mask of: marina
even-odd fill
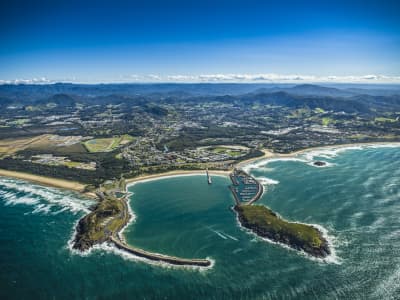
[[[240,170],[235,168],[233,172],[230,174],[230,178],[233,184],[229,187],[233,195],[236,202],[236,205],[247,204],[249,205],[257,201],[261,196],[263,192],[263,186],[254,178],[250,175],[245,172],[246,171]]]

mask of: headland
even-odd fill
[[[0,176],[22,179],[49,186],[77,191],[91,197],[95,197],[99,200],[90,213],[82,218],[78,223],[74,240],[73,248],[83,251],[90,249],[94,245],[106,242],[113,244],[117,247],[135,255],[154,261],[161,261],[169,264],[181,266],[194,266],[207,267],[211,266],[211,261],[207,259],[188,259],[148,252],[128,245],[120,235],[121,231],[134,219],[128,207],[129,196],[127,192],[127,185],[150,180],[154,180],[165,177],[178,176],[204,175],[206,179],[205,170],[179,170],[156,174],[142,175],[132,178],[116,180],[112,182],[107,182],[99,186],[96,190],[90,189],[82,183],[19,172],[0,170]],[[330,254],[330,250],[327,241],[315,226],[286,221],[264,205],[253,205],[262,195],[264,188],[257,180],[241,170],[245,180],[249,182],[254,186],[241,192],[245,193],[239,196],[234,194],[236,204],[234,209],[238,215],[238,219],[241,225],[260,236],[279,243],[285,244],[294,249],[303,251],[313,256],[322,258]],[[379,143],[364,143],[335,145],[309,148],[286,154],[274,153],[263,149],[264,155],[237,163],[235,168],[239,169],[255,162],[283,158],[292,158],[310,151],[315,151],[358,147],[393,146],[399,147],[400,143],[387,142],[389,143],[377,142]],[[209,170],[210,175],[228,176],[232,171]]]
[[[284,244],[294,249],[302,251],[315,257],[322,258],[328,256],[331,252],[327,241],[319,230],[311,225],[292,222],[283,219],[270,209],[262,205],[253,205],[262,195],[264,188],[256,179],[242,170],[235,169],[230,176],[232,183],[230,188],[236,202],[234,209],[238,216],[239,223],[244,227],[250,230],[257,235],[275,242]]]

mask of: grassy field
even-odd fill
[[[323,126],[327,126],[335,121],[331,118],[327,117],[323,117],[322,120],[322,124]]]
[[[108,152],[112,151],[122,145],[126,144],[130,142],[134,139],[132,136],[128,135],[124,135],[120,136],[107,138],[104,138],[92,139],[83,143],[87,150],[92,153],[101,152]]]
[[[6,139],[0,140],[0,158],[12,155],[20,151],[29,149],[38,151],[42,152],[49,151],[51,154],[53,150],[57,150],[57,152],[63,152],[67,153],[72,152],[86,152],[86,149],[81,145],[79,137],[69,136],[62,136],[47,134],[37,136],[33,137],[10,139]]]
[[[323,113],[326,111],[324,109],[320,108],[315,108],[314,111],[316,113]]]
[[[0,157],[5,156],[11,155],[21,150],[22,150],[40,145],[45,145],[50,143],[49,139],[50,135],[42,135],[40,136],[26,138],[10,139],[8,139],[0,140]]]
[[[233,157],[239,156],[246,153],[247,152],[243,152],[243,154],[240,150],[224,147],[217,147],[212,149],[212,152],[220,154],[225,154],[229,155]]]

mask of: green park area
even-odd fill
[[[135,139],[131,136],[126,134],[124,135],[107,138],[98,138],[89,140],[83,143],[88,152],[94,153],[99,152],[109,152],[114,150],[119,147],[119,146],[124,145],[134,140]]]

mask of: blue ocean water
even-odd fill
[[[69,245],[76,222],[86,213],[93,201],[71,192],[44,187],[13,179],[0,178],[0,299],[180,299],[400,299],[400,148],[378,148],[315,151],[300,155],[295,160],[260,162],[246,167],[252,174],[265,184],[266,191],[260,201],[289,220],[317,224],[326,229],[336,253],[326,261],[318,261],[296,251],[260,239],[240,228],[232,211],[233,199],[227,187],[230,183],[228,178],[214,176],[212,185],[208,185],[204,176],[175,177],[140,183],[128,187],[132,194],[130,204],[137,218],[124,232],[127,241],[133,245],[156,252],[191,258],[211,258],[216,263],[208,270],[173,268],[140,261],[109,246],[103,246],[83,256],[71,251]],[[329,162],[327,167],[317,168],[309,162],[319,159]]]

